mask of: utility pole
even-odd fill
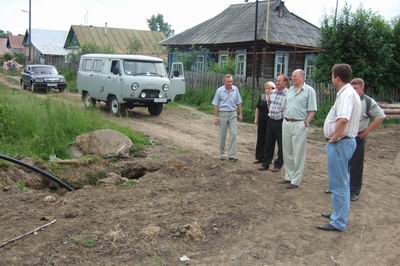
[[[29,38],[29,50],[28,61],[30,65],[32,63],[31,50],[32,43],[31,42],[31,12],[32,14],[31,9],[31,0],[29,0],[29,33],[28,34]]]
[[[251,111],[255,110],[254,109],[254,100],[255,82],[257,70],[257,42],[258,16],[258,0],[256,0],[255,20],[254,41],[253,62],[253,68],[252,87],[252,94]]]
[[[338,5],[338,0],[336,0],[335,14],[334,19],[334,25],[336,26],[337,15]]]

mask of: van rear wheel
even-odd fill
[[[85,107],[86,108],[95,107],[96,103],[96,100],[90,97],[90,95],[86,92],[85,91],[82,95],[82,100]]]
[[[159,104],[152,104],[148,106],[148,110],[149,112],[152,116],[156,116],[160,115],[163,109],[163,104],[157,103]]]

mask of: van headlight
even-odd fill
[[[146,93],[144,92],[143,91],[140,95],[141,98],[145,98],[146,97]]]
[[[167,91],[169,90],[169,86],[166,84],[165,83],[162,87],[162,90],[166,92]]]
[[[163,94],[161,93],[159,93],[159,98],[163,98]]]
[[[139,88],[139,84],[135,82],[136,83],[132,83],[131,88],[131,89],[135,91]]]

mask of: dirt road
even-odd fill
[[[398,265],[400,258],[400,195],[398,191],[400,184],[400,157],[399,126],[393,126],[379,129],[368,139],[363,190],[359,201],[352,203],[349,230],[344,233],[318,231],[314,226],[326,222],[318,213],[329,210],[330,198],[324,191],[327,183],[326,170],[325,144],[320,129],[310,129],[304,180],[299,189],[288,190],[279,182],[284,173],[260,172],[253,164],[256,132],[253,125],[240,123],[238,140],[239,162],[218,161],[217,129],[212,123],[212,117],[188,107],[168,107],[159,117],[150,117],[146,110],[134,109],[133,118],[115,119],[121,123],[143,133],[155,140],[155,144],[146,150],[147,157],[115,162],[105,161],[74,170],[75,174],[93,169],[104,169],[117,172],[130,164],[148,160],[161,166],[158,171],[146,173],[135,187],[124,187],[112,185],[88,186],[61,196],[44,189],[24,192],[12,188],[0,193],[0,243],[46,223],[40,219],[46,217],[56,218],[57,222],[35,235],[31,235],[0,249],[0,265],[185,265],[179,259],[184,255],[190,258],[189,265]],[[53,203],[43,201],[48,194],[57,198]]]

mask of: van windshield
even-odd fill
[[[154,76],[158,76],[162,77],[166,76],[166,73],[165,68],[162,62],[143,61],[133,60],[124,60],[124,68],[125,74],[130,75],[139,75]]]

